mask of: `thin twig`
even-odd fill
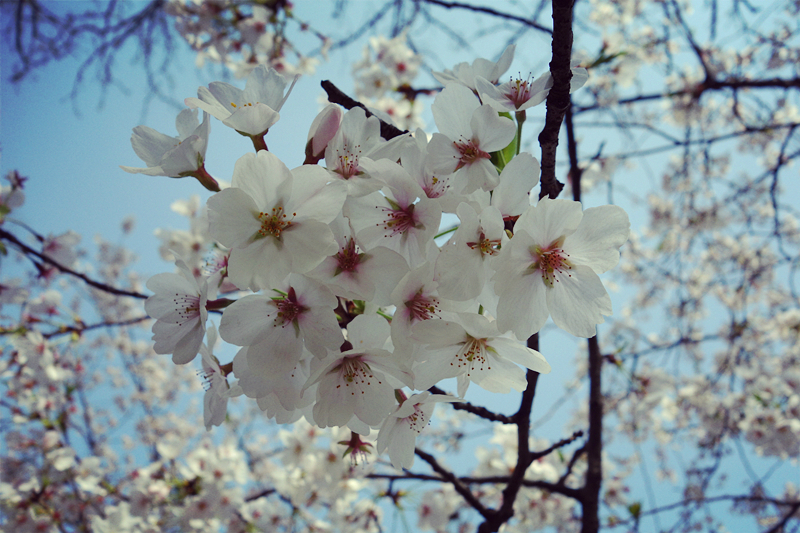
[[[23,243],[17,239],[14,235],[4,230],[0,229],[0,238],[7,240],[13,244],[27,255],[31,255],[55,267],[62,272],[71,275],[80,279],[89,285],[105,292],[121,296],[127,296],[146,300],[148,296],[140,293],[119,289],[91,279],[84,274],[75,271],[63,265]]]
[[[465,500],[471,506],[483,516],[488,519],[492,516],[492,511],[485,507],[470,490],[467,486],[462,483],[453,473],[441,466],[433,456],[416,447],[415,454],[431,466],[434,471],[442,476],[443,479],[451,483],[455,489]]]
[[[474,405],[468,402],[454,402],[450,404],[454,409],[466,411],[493,422],[499,422],[503,424],[515,424],[515,419],[509,416],[495,413],[483,407]],[[447,393],[438,387],[434,386],[428,389],[432,393],[446,395]]]

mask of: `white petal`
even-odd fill
[[[553,200],[546,197],[540,200],[536,206],[529,207],[520,217],[515,224],[515,231],[522,230],[526,231],[537,245],[544,247],[548,246],[556,239],[570,235],[577,229],[583,216],[580,202],[559,199]]]
[[[211,237],[218,241],[224,246],[231,248],[244,245],[251,240],[261,227],[257,217],[259,212],[257,205],[247,193],[240,189],[232,187],[215,194],[208,199],[207,203],[209,211],[209,233]]]
[[[589,266],[598,274],[605,272],[616,266],[619,261],[619,249],[627,240],[630,228],[630,222],[627,214],[622,208],[612,205],[606,205],[585,210],[583,218],[577,230],[565,240],[564,247],[565,252],[569,254],[572,261]]]
[[[604,322],[603,315],[610,316],[612,312],[610,298],[597,274],[591,268],[581,265],[576,265],[569,271],[570,276],[561,276],[552,289],[546,290],[547,306],[556,325],[573,335],[585,338],[593,337],[596,333],[596,324]]]
[[[541,353],[525,346],[520,343],[506,338],[498,337],[491,340],[490,345],[503,357],[515,363],[522,365],[527,368],[543,374],[547,374],[551,371],[551,367]]]

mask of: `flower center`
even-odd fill
[[[333,371],[338,371],[341,383],[336,386],[340,388],[342,384],[346,387],[356,387],[351,391],[351,395],[355,395],[359,388],[364,395],[363,387],[371,386],[374,380],[378,384],[383,384],[373,373],[368,365],[361,360],[361,353],[355,357],[344,357],[338,367]]]
[[[192,320],[200,317],[200,297],[176,293],[173,302],[180,319],[179,325],[182,325]]]
[[[334,276],[338,275],[343,272],[355,272],[364,254],[357,254],[355,240],[351,237],[345,246],[341,248],[336,257],[337,261],[337,267]]]
[[[534,261],[530,266],[529,270],[540,272],[542,279],[546,285],[552,288],[556,282],[559,282],[558,277],[565,274],[571,278],[569,271],[574,267],[563,249],[564,237],[560,237],[551,243],[546,247],[535,246],[531,248],[531,254]]]
[[[419,320],[427,320],[435,317],[439,310],[439,300],[435,297],[427,295],[423,295],[423,290],[421,287],[418,292],[413,296],[411,300],[405,302],[405,306],[409,309],[409,318],[411,322]]]
[[[455,147],[458,151],[460,155],[460,159],[456,169],[457,170],[467,165],[471,165],[480,159],[490,159],[490,154],[480,149],[478,145],[473,140],[467,140],[469,141],[454,142]]]
[[[491,369],[488,363],[487,352],[486,339],[478,339],[468,336],[468,340],[457,354],[455,360],[451,365],[455,365],[460,369],[465,369],[467,377],[472,377],[472,373],[476,368],[481,371]]]
[[[428,198],[441,198],[450,187],[449,182],[449,178],[447,177],[440,178],[435,176],[426,177],[423,189]]]
[[[288,218],[288,214],[284,213],[283,206],[277,206],[272,209],[272,213],[260,212],[257,218],[261,222],[261,226],[258,232],[258,237],[264,237],[271,236],[279,240],[282,232],[293,224],[292,220]],[[296,213],[292,213],[292,217],[296,216]]]
[[[387,233],[384,237],[392,237],[398,234],[403,234],[414,228],[422,229],[424,227],[417,224],[414,214],[415,205],[411,204],[404,208],[400,207],[397,203],[392,201],[387,198],[392,208],[381,208],[386,212],[387,217],[383,224],[383,228]]]
[[[419,434],[424,430],[427,423],[427,418],[424,413],[421,409],[419,404],[414,404],[414,413],[401,420],[408,424],[409,428]]]
[[[342,176],[342,178],[346,180],[363,173],[359,165],[360,145],[351,149],[345,144],[342,151],[338,157],[338,163],[337,167],[334,171]]]
[[[481,231],[478,241],[465,243],[472,249],[478,249],[482,256],[489,255],[494,255],[498,254],[501,241],[501,239],[490,239],[486,238],[485,233]]]
[[[507,84],[504,95],[518,108],[527,102],[531,98],[530,85],[529,79],[525,80],[520,79],[516,79]]]
[[[297,326],[296,321],[301,314],[308,309],[299,303],[293,287],[288,290],[286,297],[274,300],[273,301],[278,310],[273,326],[275,327],[279,326],[283,328],[288,324],[292,324]]]
[[[196,371],[196,373],[200,378],[202,382],[202,385],[205,391],[210,390],[213,386],[214,376],[216,373],[215,369],[208,367],[201,370]]]

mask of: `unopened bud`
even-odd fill
[[[324,156],[325,150],[328,144],[338,132],[343,116],[343,112],[339,106],[332,104],[328,104],[317,116],[312,123],[309,132],[305,153],[306,157],[305,164],[317,164]]]

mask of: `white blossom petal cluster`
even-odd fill
[[[614,267],[628,234],[628,215],[613,205],[583,211],[579,202],[543,200],[532,206],[531,191],[538,181],[538,161],[528,153],[493,156],[515,142],[517,126],[470,90],[446,76],[449,82],[432,107],[440,133],[403,134],[389,140],[381,138],[379,119],[358,108],[345,112],[325,107],[311,127],[306,146],[306,164],[291,170],[274,154],[255,141],[257,153],[243,155],[235,165],[231,185],[211,196],[207,203],[208,231],[198,233],[197,243],[211,241],[224,253],[224,265],[210,272],[192,271],[180,257],[176,261],[181,273],[155,275],[147,285],[154,293],[145,308],[157,320],[153,328],[156,353],[172,353],[175,363],[185,364],[201,351],[206,382],[205,423],[208,428],[225,420],[227,399],[241,391],[272,418],[285,423],[304,418],[319,427],[349,428],[354,434],[348,448],[354,454],[365,452],[360,438],[381,427],[377,452],[387,450],[395,466],[410,466],[416,437],[428,423],[434,402],[456,399],[424,392],[446,378],[458,378],[458,397],[464,397],[471,382],[490,392],[523,391],[526,386],[525,369],[547,374],[551,367],[540,353],[524,345],[527,338],[541,329],[550,314],[557,325],[576,336],[590,337],[612,307],[598,275]],[[186,104],[200,107],[244,135],[263,138],[288,95],[283,76],[260,66],[251,72],[244,90],[215,81]],[[482,62],[457,68],[457,81],[496,80],[514,53],[510,47],[499,65]],[[231,363],[221,364],[214,353],[215,329],[208,329],[208,344],[203,344],[209,313],[220,310],[219,337],[240,349]],[[414,62],[397,40],[376,46],[383,60],[397,68]],[[441,246],[435,242],[444,212],[459,220],[455,233]],[[228,298],[213,299],[221,288],[237,290]],[[180,210],[197,214],[199,207],[186,205]]]

